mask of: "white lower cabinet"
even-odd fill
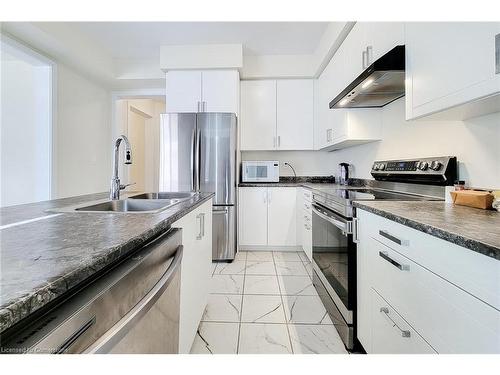
[[[485,256],[365,211],[357,209],[359,235],[357,271],[358,338],[369,353],[426,353],[434,351],[440,353],[500,353],[500,311],[493,306],[498,306],[498,278],[500,267],[498,260]]]
[[[273,249],[297,247],[296,195],[296,187],[240,187],[238,208],[239,246],[240,248],[254,248],[271,247]]]
[[[246,187],[244,188],[239,188],[238,212],[238,226],[239,230],[238,241],[241,246],[266,246],[268,233],[267,216],[268,209],[267,194],[267,187]]]
[[[171,227],[182,228],[182,233],[183,255],[181,266],[180,309],[179,334],[179,353],[189,353],[208,300],[210,279],[210,273],[212,261],[212,201],[209,200],[173,224]]]
[[[436,352],[377,292],[371,287],[371,314],[372,348],[371,353],[380,354],[431,354]]]

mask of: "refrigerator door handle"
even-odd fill
[[[191,155],[190,159],[191,175],[191,189],[192,191],[196,191],[195,186],[195,157],[196,137],[196,128],[194,128],[192,132],[191,145]]]
[[[200,131],[198,127],[196,127],[195,130],[195,134],[194,155],[194,191],[199,191],[200,189],[200,141],[201,143],[200,136]]]

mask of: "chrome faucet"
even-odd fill
[[[113,175],[111,180],[110,197],[111,200],[118,200],[120,196],[120,190],[124,189],[128,186],[133,184],[121,185],[118,175],[119,148],[122,141],[126,142],[125,143],[125,161],[124,163],[129,165],[132,164],[132,153],[129,140],[125,135],[121,135],[116,141],[114,147],[114,157],[113,162],[114,164]]]

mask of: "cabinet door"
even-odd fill
[[[202,71],[202,100],[204,105],[203,110],[205,112],[214,112],[239,113],[239,74],[237,70],[211,70],[211,71]]]
[[[406,52],[406,78],[408,83],[406,87],[407,113],[407,118],[414,118],[442,110],[474,100],[500,91],[500,75],[495,75],[495,34],[500,33],[500,23],[455,22],[425,23],[418,22],[405,24]]]
[[[404,45],[404,24],[400,22],[363,22],[364,30],[364,38],[365,40],[363,48],[370,47],[368,57],[368,65],[370,65],[376,60],[398,45]]]
[[[241,81],[241,150],[274,150],[276,139],[276,80],[264,80],[260,81]]]
[[[365,30],[365,24],[363,23],[357,22],[346,38],[337,52],[339,55],[343,55],[344,63],[345,64],[343,77],[340,81],[343,87],[344,88],[356,78],[365,68],[363,65],[363,53],[366,49]]]
[[[268,246],[297,246],[297,238],[296,233],[297,229],[296,212],[296,187],[268,187]]]
[[[313,150],[313,80],[309,79],[298,79],[296,80],[277,80],[277,149],[282,150]]]
[[[201,89],[201,85],[202,79],[200,71],[169,71],[166,75],[166,112],[199,112],[199,104],[202,100]]]
[[[239,203],[238,201],[239,217],[238,223],[239,231],[239,244],[245,246],[266,246],[267,244],[268,227],[267,220],[268,211],[267,200],[267,188],[255,187],[244,187],[239,189]]]
[[[184,248],[181,272],[180,305],[179,338],[179,353],[189,353],[208,300],[212,254],[212,202],[210,201],[205,203],[173,224],[173,227],[182,228],[182,241]]]

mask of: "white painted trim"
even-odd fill
[[[243,245],[239,245],[238,247],[238,251],[271,251],[292,252],[301,252],[303,247],[299,246],[259,246]]]

